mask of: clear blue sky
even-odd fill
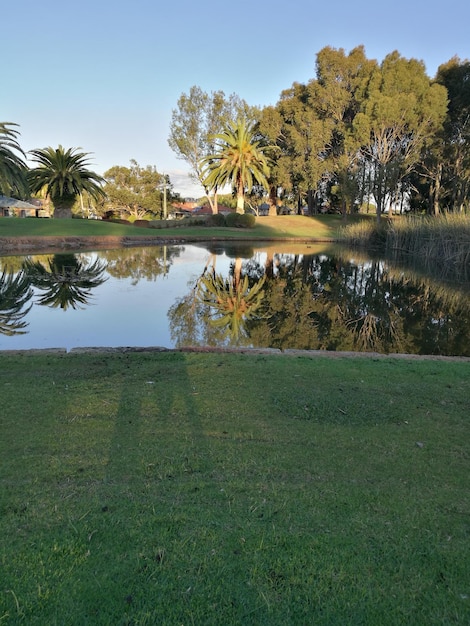
[[[10,0],[1,9],[1,77],[0,120],[20,124],[20,142],[24,150],[61,145],[91,152],[92,169],[101,174],[112,165],[128,165],[133,158],[142,166],[155,165],[159,171],[169,173],[176,190],[185,195],[202,193],[191,188],[185,162],[177,159],[167,142],[172,111],[180,95],[196,84],[207,92],[222,90],[227,94],[236,93],[251,105],[263,106],[276,103],[282,90],[315,77],[316,53],[327,45],[349,51],[357,45],[364,44],[367,57],[380,61],[395,49],[405,57],[423,60],[429,76],[434,77],[438,66],[457,54],[462,60],[470,57],[470,1],[450,0],[439,4],[429,0],[397,0],[386,2],[367,0],[320,2],[313,0],[240,0],[235,3],[221,0],[83,0],[76,2],[61,0]]]

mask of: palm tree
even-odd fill
[[[8,122],[0,122],[0,193],[10,196],[12,195],[21,198],[26,198],[28,195],[28,187],[26,177],[27,168],[21,157],[25,155],[17,140],[19,133],[16,129],[10,127],[18,125]]]
[[[244,213],[244,204],[245,190],[251,188],[256,184],[262,185],[265,189],[269,189],[267,178],[269,174],[269,164],[265,151],[267,147],[262,145],[261,141],[256,138],[255,123],[239,118],[236,123],[230,122],[221,133],[214,136],[216,151],[202,159],[201,164],[204,174],[204,186],[208,189],[219,189],[228,184],[235,188],[237,196],[237,213]]]
[[[73,148],[65,149],[60,145],[56,150],[51,147],[29,151],[33,156],[32,160],[40,165],[28,172],[28,179],[32,193],[38,193],[44,189],[54,208],[54,218],[70,218],[72,214],[72,207],[80,194],[85,191],[94,199],[99,199],[105,195],[101,186],[104,181],[102,177],[88,169],[89,162],[87,159],[88,153],[79,152]]]

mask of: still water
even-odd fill
[[[191,346],[234,346],[338,350],[369,352],[470,356],[470,284],[454,285],[392,266],[385,261],[357,258],[354,254],[312,246],[277,244],[273,247],[214,244],[208,245],[162,246],[70,254],[0,257],[0,349],[144,346],[174,347]]]

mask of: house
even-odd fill
[[[48,212],[43,209],[40,201],[34,200],[31,202],[26,202],[13,198],[2,195],[0,195],[0,217],[49,217]]]

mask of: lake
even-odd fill
[[[157,347],[210,346],[324,350],[470,356],[470,287],[468,283],[452,284],[406,269],[395,267],[383,260],[364,258],[345,250],[295,244],[243,245],[218,243],[203,245],[165,245],[93,252],[0,257],[0,350],[49,348],[100,347]]]

